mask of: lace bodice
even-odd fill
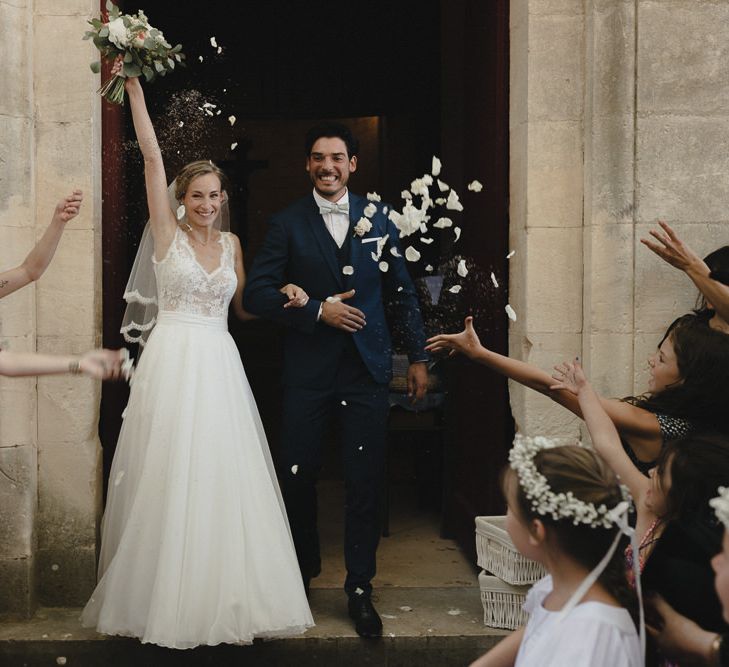
[[[193,249],[188,240],[187,235],[178,227],[165,257],[159,261],[153,260],[157,284],[158,307],[160,311],[171,311],[213,317],[227,317],[228,307],[237,287],[237,277],[235,273],[233,244],[229,233],[221,233],[218,241],[222,246],[220,266],[208,274],[197,260]]]

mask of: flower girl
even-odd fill
[[[508,506],[506,527],[519,553],[543,564],[549,574],[533,586],[523,607],[530,615],[527,625],[513,633],[474,663],[471,667],[517,666],[562,667],[566,665],[592,667],[637,667],[643,664],[641,643],[629,610],[635,608],[635,598],[626,580],[622,552],[617,549],[621,536],[632,532],[626,523],[629,505],[615,475],[597,453],[577,445],[556,446],[546,438],[528,438],[517,435],[510,457],[510,466],[503,478],[503,488]]]

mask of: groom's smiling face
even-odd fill
[[[357,164],[356,156],[349,157],[345,142],[338,137],[320,137],[313,145],[306,161],[306,169],[317,192],[323,197],[331,201],[336,201],[344,194],[350,174],[356,170]]]

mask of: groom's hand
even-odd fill
[[[364,313],[358,309],[351,306],[346,305],[343,301],[350,298],[355,295],[355,290],[351,290],[347,292],[335,295],[324,302],[322,306],[321,320],[328,325],[348,332],[353,333],[363,328],[366,325]]]
[[[409,365],[407,377],[408,396],[413,403],[424,398],[427,392],[428,382],[428,377],[427,366],[425,362],[416,362]]]

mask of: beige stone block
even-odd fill
[[[99,476],[101,461],[101,449],[97,438],[84,442],[45,444],[38,447],[38,516],[37,525],[39,549],[58,550],[94,547],[96,539],[96,525],[100,510],[101,486]]]
[[[637,172],[638,221],[651,222],[657,219],[710,222],[727,220],[727,203],[729,196],[729,117],[719,118],[655,116],[638,120]]]
[[[529,21],[529,62],[528,81],[529,89],[528,112],[530,120],[581,120],[583,112],[584,80],[583,68],[584,38],[584,23],[583,16],[557,15],[531,17]]]
[[[632,114],[634,105],[635,61],[634,57],[635,15],[633,3],[611,1],[601,6],[595,6],[592,15],[592,44],[587,46],[592,51],[588,56],[588,69],[591,78],[592,96],[592,115],[598,117]]]
[[[34,524],[36,511],[37,493],[36,471],[37,463],[35,447],[28,443],[0,447],[0,558],[18,558],[30,556],[34,548]]]
[[[634,124],[632,115],[593,118],[586,146],[585,213],[589,224],[608,224],[632,222],[634,214]]]
[[[0,447],[4,447],[35,443],[37,435],[37,421],[36,378],[0,377]],[[12,345],[9,349],[14,349]]]
[[[0,160],[0,182],[3,186],[0,190],[0,232],[3,236],[0,245],[0,266],[4,265],[4,253],[8,243],[6,235],[8,227],[29,226],[34,225],[33,188],[31,175],[32,157],[32,121],[27,117],[7,115],[4,111],[0,116],[0,142],[7,159]]]
[[[100,383],[84,376],[57,375],[38,378],[38,441],[44,452],[46,446],[57,443],[77,443],[95,438],[98,426],[100,391]],[[52,354],[79,354],[94,347],[94,337],[42,337],[38,339],[38,349],[42,352]]]
[[[32,89],[32,74],[30,70],[31,64],[28,58],[28,43],[30,39],[30,22],[31,12],[27,7],[4,3],[0,3],[0,26],[2,26],[2,39],[0,39],[0,62],[5,73],[13,73],[9,76],[3,76],[3,93],[0,97],[0,115],[19,116],[29,117],[32,113],[31,95]],[[5,155],[12,155],[11,151]]]
[[[42,337],[52,337],[60,335],[87,335],[96,331],[97,321],[95,294],[96,267],[95,256],[95,235],[93,230],[67,229],[52,264],[38,283],[37,290],[37,303],[38,335]]]
[[[633,273],[634,231],[632,225],[608,224],[586,227],[584,237],[585,248],[584,261],[584,331],[607,333],[630,333],[633,329],[633,305],[634,277]]]
[[[518,313],[524,320],[524,328],[530,332],[551,332],[572,333],[582,331],[582,280],[583,266],[582,229],[544,228],[532,228],[527,231],[526,242],[527,249],[526,284],[526,312]]]
[[[78,16],[87,18],[92,17],[99,18],[99,3],[89,0],[64,0],[61,3],[56,0],[35,0],[34,11],[36,15],[61,16]]]
[[[562,14],[573,15],[582,15],[584,11],[584,0],[530,0],[529,5],[529,14],[537,16],[542,15],[558,15]]]
[[[528,162],[529,164],[528,141],[529,123],[522,122],[510,128],[510,146],[509,167],[510,171],[509,192],[509,218],[510,230],[526,227],[527,219],[527,194],[529,179]]]
[[[84,200],[78,217],[70,222],[65,235],[71,230],[92,229],[98,212],[96,204],[95,173],[91,157],[94,153],[96,145],[94,136],[95,132],[91,123],[81,122],[57,123],[38,123],[37,132],[37,166],[36,171],[37,185],[36,212],[39,226],[46,226],[50,220],[57,202],[76,188],[81,189],[84,193]]]
[[[513,46],[514,41],[513,37],[515,28],[516,29],[526,25],[528,21],[530,0],[512,0],[509,4],[510,38],[511,42]],[[520,46],[522,46],[526,47],[526,44]]]
[[[65,123],[74,122],[90,122],[93,118],[98,100],[89,92],[98,88],[99,76],[90,70],[89,64],[98,59],[98,52],[90,41],[82,41],[83,24],[78,15],[56,15],[50,16],[41,14],[34,17],[34,85],[36,112],[39,121],[47,123],[53,121]],[[78,147],[78,151],[88,161],[88,153],[83,152],[83,147]],[[78,39],[68,39],[67,35],[79,35]]]
[[[524,7],[526,0],[521,0],[515,3],[511,2],[512,12],[510,16],[510,58],[509,69],[510,85],[509,89],[510,121],[512,127],[516,124],[526,121],[528,116],[529,90],[529,27],[525,12],[514,13],[514,6]]]
[[[675,318],[691,310],[696,304],[698,292],[692,282],[680,271],[670,266],[646,248],[640,242],[640,238],[650,238],[648,231],[657,227],[655,225],[636,225],[635,276],[637,288],[635,292],[635,328],[637,332],[662,334]],[[702,256],[726,243],[727,224],[683,224],[679,223],[672,226],[681,239]]]
[[[609,398],[620,398],[632,394],[633,390],[634,337],[632,333],[601,333],[591,332],[583,337],[584,357],[583,363],[588,377],[598,393]]]
[[[641,27],[638,45],[638,107],[640,113],[671,113],[692,115],[715,114],[726,115],[729,101],[729,2],[699,2],[695,0],[659,1],[642,1],[640,3],[640,26],[650,26],[649,30]]]
[[[527,284],[528,248],[526,242],[527,232],[523,229],[516,229],[512,227],[510,231],[510,251],[515,249],[515,254],[508,260],[509,280],[508,302],[513,307],[517,314],[517,322],[510,322],[509,327],[510,332],[524,332],[526,324]]]
[[[36,605],[36,590],[35,559],[33,555],[19,558],[12,557],[8,558],[0,558],[0,617],[29,618],[33,615]]]
[[[527,209],[527,226],[546,227],[581,227],[583,207],[583,132],[581,123],[574,121],[533,121],[529,123],[528,136]]]

